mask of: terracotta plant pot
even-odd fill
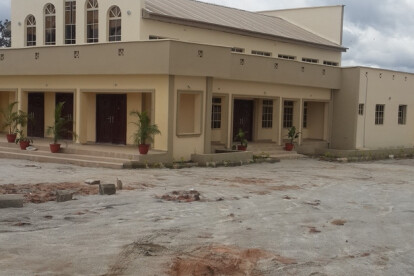
[[[146,155],[148,153],[150,146],[149,144],[140,144],[142,145],[138,145],[139,151],[141,155]]]
[[[58,153],[60,150],[61,144],[50,144],[50,151],[53,153]]]
[[[247,146],[238,145],[237,148],[237,150],[242,151],[246,151],[247,150]]]
[[[285,150],[288,151],[292,151],[294,147],[294,144],[292,143],[285,143]]]
[[[15,134],[7,134],[7,139],[8,143],[14,143],[16,139],[17,135]]]
[[[30,142],[28,141],[21,141],[19,142],[21,150],[26,150],[26,148],[30,146]]]

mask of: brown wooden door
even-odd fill
[[[33,118],[28,121],[27,130],[27,136],[32,137],[38,137],[43,138],[45,129],[44,126],[44,93],[28,93],[28,114]]]
[[[100,94],[102,95],[97,95],[96,101],[97,105],[96,128],[97,137],[96,141],[99,143],[126,144],[126,95]]]
[[[65,127],[65,132],[61,134],[62,139],[66,139],[71,140],[73,139],[72,131],[73,132],[73,94],[71,93],[56,93],[55,101],[56,105],[61,102],[64,102],[64,104],[61,115],[66,118],[72,121],[72,122],[68,122],[68,123]]]
[[[251,100],[234,100],[234,104],[233,135],[233,141],[236,141],[235,137],[238,133],[241,128],[245,133],[247,141],[252,141],[253,133],[253,114],[254,102]]]

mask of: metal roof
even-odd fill
[[[257,35],[271,39],[276,39],[309,44],[316,46],[321,46],[342,51],[347,50],[340,45],[315,34],[304,29],[279,17],[270,16],[243,10],[216,5],[192,0],[146,0],[146,4],[144,12],[144,18],[176,23],[180,23],[186,25],[194,25],[214,29],[219,28],[220,30],[239,33],[246,35],[257,36]]]

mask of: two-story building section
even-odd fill
[[[45,137],[45,127],[51,124],[56,103],[65,101],[66,112],[75,119],[73,127],[77,134],[77,143],[132,144],[131,134],[134,130],[130,111],[148,111],[153,122],[159,126],[162,134],[155,137],[154,148],[166,152],[168,159],[190,159],[191,154],[211,153],[217,148],[231,148],[238,130],[244,130],[249,141],[271,143],[282,146],[289,127],[296,126],[301,133],[300,144],[313,141],[316,146],[343,148],[389,147],[387,141],[380,143],[370,142],[369,135],[365,134],[365,143],[361,142],[362,123],[354,113],[360,102],[355,100],[365,92],[363,68],[341,69],[341,54],[347,50],[342,46],[343,6],[334,6],[276,11],[251,12],[190,0],[65,0],[12,0],[12,49],[0,49],[0,107],[17,100],[20,108],[36,117],[27,127],[27,133],[34,137]],[[409,91],[404,85],[412,84],[413,75],[395,72],[393,79],[396,89],[405,89],[401,100]],[[396,146],[408,147],[413,145],[414,131],[410,128],[409,137],[400,139]],[[406,124],[412,120],[405,106],[404,116]]]

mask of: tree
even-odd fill
[[[0,47],[10,47],[11,45],[11,22],[7,19],[3,21],[0,20]]]

